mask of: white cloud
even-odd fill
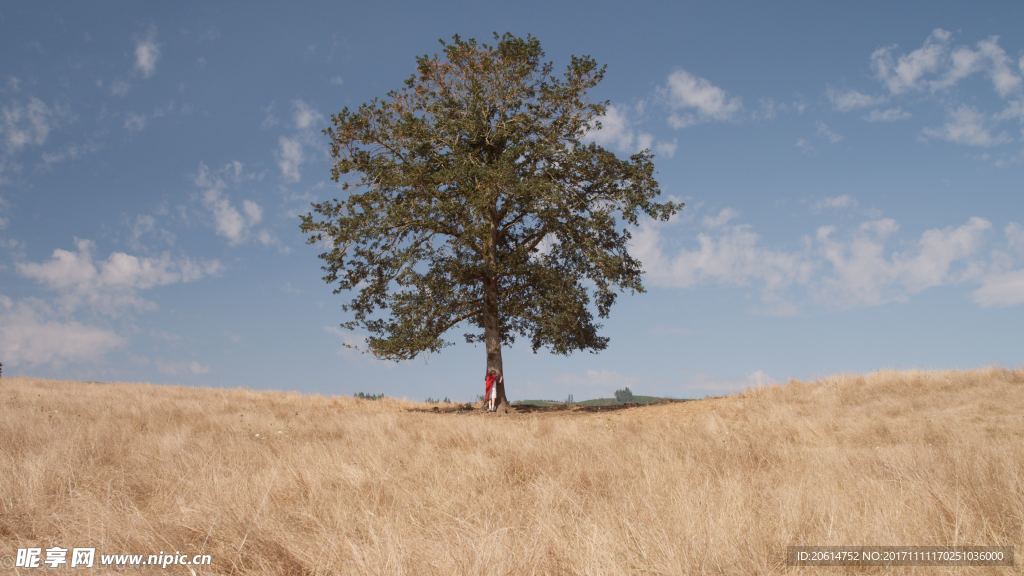
[[[967,271],[957,274],[953,269],[955,262],[964,261],[977,253],[983,244],[985,234],[992,226],[988,220],[978,217],[972,217],[964,224],[955,228],[929,229],[924,232],[912,251],[894,254],[893,261],[900,272],[901,282],[910,293],[916,293],[929,288],[965,279]]]
[[[151,238],[162,244],[169,246],[174,244],[176,240],[175,234],[166,228],[160,225],[155,215],[149,214],[139,214],[129,219],[127,223],[128,227],[128,245],[133,249],[139,251],[143,251],[147,249],[144,239]]]
[[[157,63],[161,54],[161,50],[155,39],[155,30],[151,30],[145,39],[137,41],[134,49],[135,67],[144,77],[151,77],[155,72]]]
[[[974,216],[961,225],[926,230],[912,242],[898,242],[899,227],[895,220],[884,218],[866,221],[845,233],[832,226],[819,227],[814,237],[805,237],[798,249],[783,250],[768,248],[749,225],[733,224],[734,213],[724,210],[703,219],[704,230],[696,234],[696,247],[685,247],[671,253],[666,240],[677,220],[666,223],[649,221],[642,224],[630,243],[630,252],[642,262],[646,279],[651,285],[666,288],[686,288],[702,285],[739,286],[753,287],[760,295],[763,314],[792,315],[799,312],[794,302],[812,300],[824,305],[842,308],[877,305],[901,300],[930,288],[980,281],[987,273],[993,283],[1001,279],[992,274],[1006,271],[1013,263],[996,266],[985,262],[983,250],[991,222]],[[1024,258],[1024,229],[1014,223],[1006,228],[1007,245]],[[848,208],[856,205],[855,200],[844,195],[827,198],[816,207]]]
[[[263,118],[261,122],[261,129],[268,129],[276,127],[280,124],[276,111],[276,102],[272,102],[263,108]]]
[[[868,122],[872,122],[876,123],[881,122],[892,122],[909,119],[911,117],[911,113],[906,111],[899,107],[895,107],[882,110],[871,110],[865,118]]]
[[[899,94],[922,87],[924,77],[939,70],[943,62],[951,36],[950,32],[937,28],[926,39],[922,47],[896,58],[892,54],[896,47],[892,46],[875,50],[871,56],[872,66],[876,75],[886,86],[892,94]]]
[[[659,141],[654,145],[654,152],[659,156],[671,158],[675,155],[677,148],[677,140],[672,140],[671,142]]]
[[[806,138],[800,137],[795,141],[795,146],[799,151],[805,155],[810,156],[814,155],[816,153],[816,149]]]
[[[58,164],[65,162],[74,161],[89,154],[95,153],[100,150],[100,145],[95,142],[88,141],[83,143],[70,143],[59,149],[43,151],[40,155],[43,169],[48,169]]]
[[[837,144],[844,140],[844,136],[833,130],[829,125],[820,120],[815,123],[817,139],[826,141],[831,144]],[[804,137],[799,137],[795,144],[796,148],[803,154],[807,156],[813,156],[817,154],[817,149],[813,143]]]
[[[1010,249],[1020,257],[1024,257],[1024,227],[1017,223],[1014,222],[1007,225],[1004,231],[1007,238],[1007,243]]]
[[[128,113],[125,118],[123,126],[126,129],[131,132],[140,132],[145,128],[147,121],[145,116],[135,113]]]
[[[301,168],[309,159],[306,152],[311,149],[315,152],[322,150],[321,142],[316,139],[316,128],[324,122],[323,114],[301,99],[292,100],[292,123],[293,129],[289,134],[279,136],[276,150],[274,154],[284,182],[293,183],[298,183],[302,178]],[[283,123],[278,120],[274,108],[275,104],[271,103],[264,111],[265,115],[262,125],[265,128],[271,128]]]
[[[282,253],[287,253],[291,251],[288,247],[283,247],[280,240],[273,234],[266,230],[260,230],[256,235],[256,241],[260,243],[261,245],[269,247],[278,247]]]
[[[1003,49],[998,45],[998,37],[994,36],[977,43],[976,48],[960,47],[951,52],[949,69],[943,78],[932,83],[933,88],[947,88],[978,72],[987,71],[989,77],[994,89],[998,95],[1005,98],[1020,88],[1022,81],[1012,68],[1012,61]]]
[[[255,225],[260,223],[262,219],[262,208],[255,202],[246,198],[243,202],[243,211],[250,225]]]
[[[235,245],[241,243],[245,236],[247,224],[245,219],[224,195],[220,189],[212,188],[203,192],[203,204],[213,212],[215,227],[217,234],[228,239],[230,244]]]
[[[188,375],[203,375],[209,373],[210,367],[194,360],[188,361],[174,361],[162,359],[155,359],[156,368],[163,374],[171,376]]]
[[[624,150],[632,150],[635,138],[634,132],[624,112],[613,104],[609,104],[606,109],[604,115],[598,118],[600,127],[595,123],[586,133],[584,138],[599,145],[613,147]]]
[[[1008,142],[1009,138],[1004,134],[993,134],[987,125],[987,121],[984,114],[967,105],[961,105],[947,113],[947,123],[940,127],[925,128],[922,133],[923,137],[976,147],[990,147]]]
[[[979,305],[985,307],[1004,307],[1024,304],[1024,269],[1014,271],[989,275],[982,279],[982,285],[972,293],[973,300]]]
[[[885,219],[862,224],[854,238],[844,243],[833,240],[835,229],[829,226],[819,228],[817,232],[817,241],[823,257],[832,267],[832,275],[824,281],[822,300],[827,300],[833,297],[845,303],[878,304],[882,302],[882,286],[888,283],[891,275],[884,251],[884,242],[898,227],[892,219]]]
[[[739,215],[733,208],[727,207],[719,211],[719,213],[713,216],[705,216],[702,220],[703,225],[707,228],[715,229],[723,226],[737,217]]]
[[[833,144],[839,143],[844,140],[844,136],[834,131],[825,123],[820,120],[816,122],[816,133],[822,138]]]
[[[235,246],[247,241],[253,233],[253,229],[262,221],[262,208],[254,200],[243,199],[240,210],[229,198],[226,191],[230,184],[238,184],[246,177],[241,162],[235,161],[227,164],[218,171],[213,171],[201,162],[195,181],[197,186],[202,189],[202,201],[213,217],[215,231],[219,235],[227,239],[230,245]],[[257,238],[261,234],[256,232]]]
[[[82,324],[76,321],[60,321],[50,317],[44,305],[22,302],[16,303],[0,294],[0,357],[12,368],[29,368],[42,365],[60,365],[71,362],[97,362],[108,352],[124,345],[125,340],[110,330]]]
[[[663,245],[663,231],[667,224],[657,222],[645,222],[631,239],[631,253],[643,263],[646,280],[655,286],[683,288],[706,283],[723,285],[744,286],[755,284],[770,292],[794,284],[806,282],[811,272],[811,265],[802,254],[768,249],[761,245],[759,236],[747,225],[729,225],[732,214],[720,212],[708,222],[719,225],[710,231],[697,234],[697,248],[683,249],[675,254],[666,254]]]
[[[963,80],[977,73],[986,72],[996,93],[1001,97],[1005,98],[1019,90],[1024,82],[1013,68],[1013,62],[999,43],[999,37],[993,36],[978,42],[974,48],[963,46],[950,49],[951,33],[941,29],[935,29],[921,47],[907,54],[894,58],[895,46],[877,49],[871,56],[872,67],[878,79],[882,81],[890,92],[896,95],[920,89],[944,90],[954,86]]]
[[[971,75],[981,70],[982,66],[982,55],[978,52],[965,47],[959,47],[951,53],[949,68],[945,75],[942,79],[934,81],[932,86],[939,89],[951,87]]]
[[[980,157],[985,160],[991,162],[994,167],[1002,169],[1013,166],[1017,166],[1024,165],[1024,148],[1021,148],[1008,154],[1000,154],[996,155],[984,154]]]
[[[296,100],[293,102],[294,112],[294,119],[295,127],[300,130],[306,130],[312,127],[314,124],[322,121],[322,115],[305,102],[301,100]]]
[[[828,226],[819,228],[816,239],[820,254],[831,269],[817,288],[819,299],[823,302],[841,306],[874,305],[901,299],[929,288],[965,280],[970,257],[974,256],[982,246],[984,233],[992,226],[987,220],[975,217],[960,227],[926,230],[911,250],[890,253],[887,249],[888,241],[899,228],[893,219],[880,219],[862,223],[850,240],[835,240],[835,228]],[[959,263],[965,264],[959,270],[954,267]]]
[[[851,90],[839,91],[828,87],[826,94],[835,109],[845,112],[874,106],[885,100],[882,97],[869,95],[856,90]]]
[[[111,95],[119,97],[126,96],[130,88],[129,84],[122,80],[117,80],[112,82],[111,82],[109,90],[110,90]]]
[[[726,91],[703,78],[691,74],[684,70],[677,70],[669,75],[664,93],[670,106],[673,110],[668,121],[671,126],[678,129],[703,122],[714,121],[727,121],[733,119],[742,108],[742,101],[737,97],[730,97]]]
[[[758,109],[754,114],[754,118],[758,120],[769,121],[776,119],[780,111],[780,106],[773,98],[760,98],[758,104]]]
[[[220,271],[219,261],[196,261],[186,258],[173,259],[166,253],[156,258],[140,257],[121,252],[113,252],[106,260],[96,261],[93,256],[95,245],[89,240],[77,239],[74,251],[55,249],[49,260],[41,262],[20,262],[15,266],[19,274],[43,285],[61,296],[61,302],[68,311],[85,304],[102,313],[115,314],[127,309],[145,309],[154,306],[139,296],[138,292],[161,286],[191,282]]]
[[[648,149],[648,150],[653,148],[653,137],[650,133],[643,132],[638,133],[636,138],[637,146],[638,150]]]
[[[977,46],[980,53],[986,57],[989,63],[989,75],[995,91],[1004,98],[1019,90],[1022,84],[1022,79],[1012,70],[1012,62],[1007,54],[998,44],[998,37],[994,36],[986,40],[979,42]]]
[[[301,178],[301,173],[300,168],[304,160],[304,156],[301,142],[296,138],[281,136],[279,140],[278,165],[281,172],[286,181],[294,183],[298,182]]]
[[[1024,226],[1012,221],[1004,229],[1006,244],[1009,253],[997,253],[993,258],[993,265],[981,278],[981,285],[972,294],[972,299],[979,305],[985,307],[1002,307],[1018,305],[1024,305],[1024,269],[1014,269],[1014,261],[1024,261]]]
[[[778,382],[762,370],[756,370],[748,375],[746,379],[747,385],[751,387],[760,387],[769,386]]]
[[[0,130],[8,152],[16,152],[22,148],[31,145],[40,146],[45,142],[49,134],[56,126],[61,117],[66,114],[62,109],[52,107],[36,97],[32,97],[23,103],[17,101],[5,103],[0,109]]]
[[[676,142],[656,141],[650,133],[638,131],[634,128],[626,110],[614,104],[609,104],[606,109],[605,114],[598,118],[596,122],[592,124],[582,137],[584,141],[596,143],[601,146],[612,148],[624,153],[634,153],[646,149],[650,149],[663,156],[672,157],[676,150]],[[596,127],[599,121],[600,128]]]
[[[0,154],[0,189],[10,181],[9,174],[20,172],[22,168],[20,164],[10,159],[4,154]]]
[[[819,209],[841,210],[854,207],[857,205],[857,201],[848,195],[842,195],[827,197],[819,201],[815,206]]]
[[[752,112],[751,117],[756,120],[761,121],[771,121],[777,118],[780,114],[791,113],[802,114],[806,108],[806,103],[799,99],[788,102],[779,102],[772,98],[760,98],[758,101],[758,108]]]
[[[1002,121],[1015,119],[1020,121],[1024,121],[1024,99],[1018,99],[1009,103],[1006,108],[995,116],[996,119]]]

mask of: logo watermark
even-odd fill
[[[153,554],[111,553],[97,553],[96,547],[77,547],[67,548],[59,546],[53,546],[48,548],[38,547],[18,548],[14,557],[0,556],[0,568],[14,568],[37,569],[113,567],[118,568],[141,567],[141,566],[166,568],[174,566],[212,566],[212,556],[208,554],[186,554],[178,552],[169,553],[163,551]]]
[[[790,566],[1014,566],[1014,550],[1012,546],[788,546],[787,551],[786,564]]]

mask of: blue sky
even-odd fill
[[[481,392],[484,350],[461,342],[439,354],[395,365],[341,347],[363,336],[338,330],[343,299],[322,282],[315,248],[305,245],[296,219],[314,201],[338,195],[321,131],[331,113],[382,95],[412,73],[415,55],[438,51],[437,39],[455,34],[487,40],[493,31],[536,34],[556,66],[587,53],[609,68],[592,97],[612,102],[603,129],[587,136],[621,154],[653,148],[663,193],[688,204],[670,223],[645,223],[635,233],[633,251],[645,263],[647,294],[622,297],[603,330],[612,342],[602,354],[535,355],[518,343],[504,353],[510,399],[606,396],[625,384],[638,393],[691,397],[726,393],[753,384],[880,369],[1020,366],[1024,302],[1024,10],[1020,3],[729,3],[352,3],[321,3],[7,4],[0,8],[0,357],[6,373],[94,380],[128,380],[343,394],[364,391],[420,399],[430,396],[469,399]]]

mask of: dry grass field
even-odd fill
[[[11,560],[17,547],[94,546],[100,552],[211,554],[214,565],[194,570],[196,574],[297,575],[398,574],[406,575],[839,574],[1021,574],[1024,557],[1024,371],[991,369],[966,372],[885,372],[753,389],[731,397],[599,413],[441,414],[413,410],[425,405],[389,400],[371,401],[296,394],[129,384],[96,384],[12,378],[0,380],[0,558],[8,574],[108,573],[100,570],[15,569]],[[899,568],[787,568],[785,546],[792,545],[1012,545],[1018,561],[1015,567]],[[190,574],[186,567],[128,569],[131,574]]]

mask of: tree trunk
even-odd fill
[[[497,250],[499,239],[499,226],[500,222],[495,199],[495,204],[491,205],[488,215],[489,225],[489,236],[484,240],[485,251],[485,261],[489,269],[489,273],[484,282],[484,308],[483,313],[486,353],[487,357],[487,369],[494,369],[499,376],[496,384],[496,412],[504,414],[509,411],[510,406],[506,396],[502,354],[502,337],[500,327],[499,293],[498,258]]]
[[[509,403],[506,396],[502,356],[498,301],[498,282],[495,277],[486,281],[484,293],[484,311],[483,315],[486,353],[486,366],[487,370],[493,369],[501,376],[496,383],[497,390],[496,399],[496,412],[505,414],[509,409]]]

